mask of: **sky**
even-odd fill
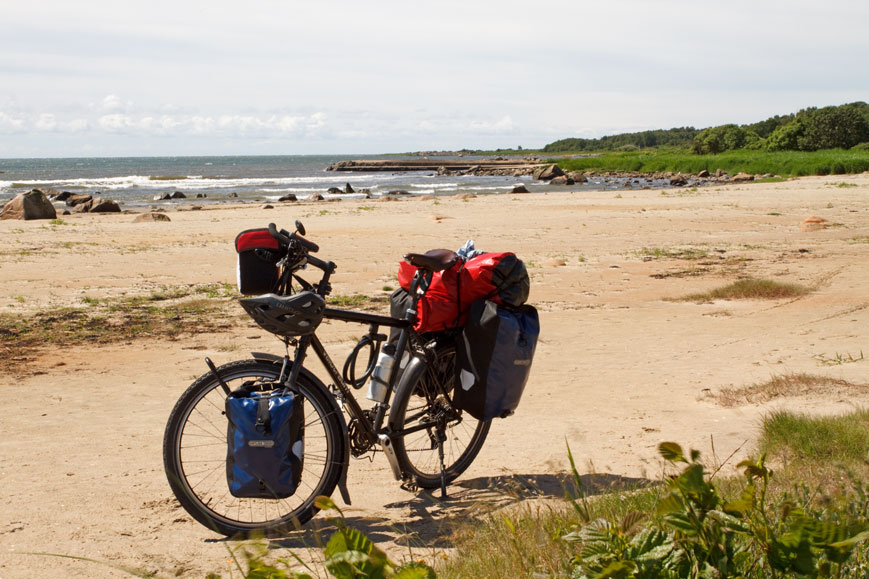
[[[651,129],[753,122],[808,107],[869,100],[869,3],[864,0],[727,0],[555,0],[539,4],[527,0],[401,1],[291,1],[103,0],[16,2],[4,0],[0,20],[0,154],[1,158],[104,156],[343,154],[514,147],[537,148],[563,137],[593,137]]]

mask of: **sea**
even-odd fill
[[[412,195],[505,194],[521,183],[532,193],[563,190],[565,186],[554,186],[535,181],[530,177],[457,175],[439,175],[431,171],[389,172],[333,172],[325,170],[336,161],[367,158],[416,159],[420,157],[353,155],[303,155],[299,156],[234,156],[0,159],[0,205],[17,194],[35,188],[44,187],[75,193],[86,193],[114,199],[127,208],[164,204],[198,203],[257,202],[275,201],[292,193],[301,201],[316,193],[329,197],[351,198],[369,195],[376,197],[402,189]],[[571,187],[589,190],[619,189],[632,184],[610,179],[591,179],[589,183]],[[155,197],[182,192],[185,198],[158,201]],[[342,190],[342,194],[328,195],[327,190],[334,187]],[[348,183],[355,193],[343,193]],[[475,157],[463,156],[465,161]],[[447,160],[456,157],[437,157]]]

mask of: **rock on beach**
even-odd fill
[[[47,219],[54,219],[57,217],[56,210],[46,195],[41,190],[35,189],[25,193],[21,193],[5,204],[0,214],[0,219],[15,219],[24,220]]]

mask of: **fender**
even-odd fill
[[[331,411],[338,417],[344,442],[344,455],[342,461],[342,472],[338,482],[338,486],[343,502],[347,505],[351,505],[351,500],[347,489],[346,482],[347,473],[349,465],[349,438],[347,426],[343,413],[331,393],[327,398],[331,407]],[[256,360],[283,364],[284,357],[268,353],[258,352],[251,352],[251,356]],[[300,372],[307,379],[321,387],[325,392],[329,392],[327,386],[311,372],[302,366]]]
[[[427,365],[425,358],[421,356],[413,356],[406,366],[396,387],[394,398],[397,398],[399,392],[403,392],[404,389],[414,387],[419,379],[421,379],[426,369]],[[390,430],[397,430],[400,425],[393,424],[393,416],[391,412],[387,423]]]

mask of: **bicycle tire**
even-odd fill
[[[433,360],[417,381],[402,384],[396,392],[388,423],[391,431],[399,431],[429,420],[434,426],[393,439],[393,448],[404,476],[412,478],[419,487],[428,489],[437,488],[441,485],[441,465],[437,442],[437,430],[442,427],[445,438],[444,449],[445,482],[450,483],[463,473],[475,459],[487,436],[492,421],[478,421],[465,412],[454,409],[443,391],[451,394],[455,384],[455,367],[456,353],[452,343],[436,347]]]
[[[231,495],[226,481],[227,437],[227,421],[224,409],[226,394],[214,374],[210,372],[200,377],[182,394],[171,413],[165,430],[163,447],[164,467],[171,489],[183,508],[198,522],[222,535],[246,537],[252,534],[276,535],[298,528],[316,514],[315,497],[322,495],[329,496],[334,490],[342,474],[345,443],[339,409],[323,386],[301,372],[297,380],[298,392],[304,399],[305,418],[304,466],[299,487],[294,495],[285,499],[237,498]],[[263,389],[271,389],[280,375],[281,364],[259,360],[243,360],[225,364],[216,370],[232,391],[245,382],[260,382]]]

